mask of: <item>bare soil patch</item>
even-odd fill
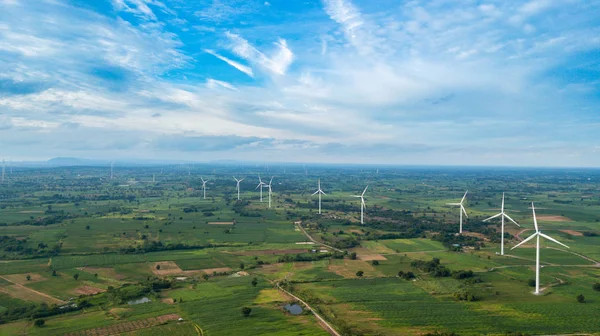
[[[4,287],[0,287],[0,291],[12,297],[26,301],[30,301],[39,303],[58,304],[62,304],[65,302],[44,293],[39,292],[28,288],[21,285],[11,285]]]
[[[176,321],[181,317],[176,314],[169,314],[145,319],[121,323],[101,328],[90,329],[73,332],[65,334],[65,336],[79,336],[83,335],[88,336],[94,336],[117,335],[130,332],[141,329],[153,327],[169,321]]]
[[[481,233],[473,232],[467,232],[463,231],[462,235],[474,237],[482,239],[486,241],[489,241],[489,239],[485,237],[485,235]]]
[[[360,230],[354,229],[350,229],[352,230],[348,230],[352,233],[356,233],[362,235],[365,233]]]
[[[569,218],[562,216],[543,215],[539,216],[538,214],[537,219],[541,221],[558,222],[570,222],[573,221]]]
[[[37,214],[44,213],[44,211],[32,210],[23,210],[25,211],[20,211],[17,213],[24,214],[35,214],[33,213]]]
[[[163,276],[167,275],[184,274],[184,273],[176,263],[172,261],[164,261],[162,262],[158,262],[151,264],[151,269],[154,274]],[[157,269],[157,266],[160,266],[159,269]]]
[[[92,295],[100,293],[107,291],[103,289],[90,286],[82,286],[75,289],[75,293],[82,295]]]
[[[340,262],[333,263],[328,266],[328,270],[329,270],[345,278],[357,278],[356,274],[358,270],[364,272],[364,277],[381,276],[382,274],[378,270],[368,263],[361,260],[344,260]]]
[[[233,222],[208,222],[208,225],[232,225],[235,223]]]
[[[359,254],[357,256],[359,260],[368,261],[376,260],[380,261],[387,260],[383,255],[377,254]]]
[[[162,301],[161,302],[168,304],[174,304],[174,300],[171,298],[164,298],[160,300]]]
[[[584,235],[580,232],[572,230],[559,230],[562,232],[569,234],[573,236],[582,236]]]

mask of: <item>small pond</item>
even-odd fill
[[[134,305],[150,302],[152,301],[150,299],[146,297],[143,297],[138,299],[130,301],[127,302],[128,305]]]
[[[302,314],[303,310],[301,306],[297,304],[286,304],[283,308],[293,315],[297,315]]]

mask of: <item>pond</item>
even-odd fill
[[[143,297],[138,299],[130,301],[127,302],[128,305],[134,305],[150,302],[152,301],[150,299],[146,297]]]
[[[298,315],[302,313],[303,311],[302,307],[300,305],[296,304],[286,304],[283,308],[293,315]]]

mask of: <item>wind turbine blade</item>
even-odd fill
[[[483,220],[483,222],[485,222],[500,216],[502,215],[502,213],[498,213],[500,214],[497,214],[488,218]]]
[[[260,175],[258,175],[259,181],[261,184],[262,182]]]
[[[270,180],[269,184],[270,186],[273,180],[273,175]]]
[[[515,224],[520,227],[520,225],[509,216],[507,214],[503,213],[504,216]]]
[[[322,195],[326,195],[328,194],[324,193],[321,189],[320,192]]]
[[[255,190],[262,186],[262,183],[259,183],[255,189]]]
[[[547,239],[563,246],[569,248],[568,246],[562,243],[547,235],[540,232],[539,235]]]
[[[469,190],[467,190],[464,195],[463,198],[462,198],[460,203],[462,204],[464,201],[467,195],[468,191]]]
[[[362,198],[362,196],[358,195],[351,195],[351,197]]]
[[[362,194],[360,195],[364,196],[365,192],[366,193],[368,186],[369,185],[367,185],[364,190]]]
[[[204,179],[201,177],[202,182],[205,183]]]
[[[468,216],[465,209],[462,205],[461,203],[461,207],[460,205],[462,211],[467,218],[468,218]]]
[[[244,180],[244,179],[243,178],[238,181],[241,182]]]
[[[502,201],[501,212],[504,213],[505,196],[504,192],[503,191]]]
[[[364,198],[361,197],[361,202],[363,207],[366,208],[366,204]]]
[[[536,232],[539,232],[537,220],[534,206],[534,204],[532,201],[532,207],[534,223],[535,228]]]
[[[526,239],[521,242],[518,244],[511,248],[511,250],[514,249],[519,246],[524,244],[535,237],[538,233],[537,232],[533,234]]]
[[[316,194],[319,193],[319,190],[318,190],[311,195],[311,196]]]
[[[446,205],[449,205],[458,206],[462,204],[458,203],[446,203]]]

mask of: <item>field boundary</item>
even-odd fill
[[[46,298],[50,300],[53,303],[65,304],[66,302],[57,298],[47,294],[24,286],[20,284],[14,282],[3,276],[0,276],[0,278],[5,280],[11,283],[15,286],[21,289],[23,289],[27,291]],[[10,292],[5,293],[12,296]]]

